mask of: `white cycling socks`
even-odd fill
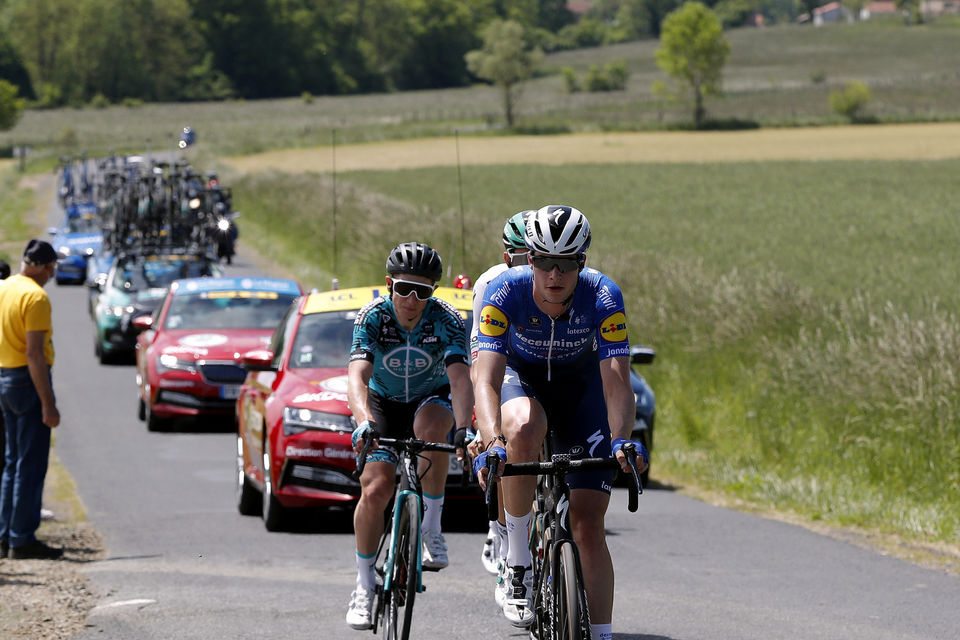
[[[591,637],[595,640],[612,640],[613,636],[612,631],[612,624],[590,624],[591,632]]]
[[[434,496],[425,493],[423,494],[424,508],[423,520],[421,524],[421,532],[431,532],[441,533],[441,518],[444,499],[444,495]]]
[[[505,516],[508,542],[507,559],[508,566],[512,567],[519,566],[528,567],[532,565],[532,559],[528,544],[530,522],[532,518],[532,510],[526,514],[518,517],[505,512]]]
[[[502,560],[506,561],[509,548],[509,540],[506,525],[495,521],[495,529],[499,545],[499,556]]]
[[[376,584],[375,572],[374,567],[376,558],[376,554],[366,556],[357,551],[356,554],[356,560],[358,572],[357,583],[360,586],[369,591],[375,590]]]

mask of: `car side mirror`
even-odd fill
[[[152,328],[153,322],[153,317],[150,315],[143,315],[135,317],[131,320],[131,325],[138,331],[144,331]]]
[[[275,371],[277,370],[273,363],[275,355],[273,351],[269,349],[257,349],[245,353],[241,356],[240,361],[241,365],[246,369],[252,371]]]
[[[58,231],[58,227],[48,227],[47,230],[48,235],[53,236],[57,235]]]
[[[657,352],[652,348],[641,346],[630,346],[630,364],[651,364],[654,360]]]

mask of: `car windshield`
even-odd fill
[[[210,261],[196,257],[184,256],[151,256],[146,258],[129,261],[119,266],[115,273],[113,286],[129,292],[152,288],[161,288],[169,286],[174,280],[184,278],[219,275],[219,269]]]
[[[275,292],[248,291],[216,291],[174,296],[167,311],[164,329],[275,329],[287,308],[297,296],[288,294],[279,294]]]
[[[87,233],[100,231],[100,224],[97,218],[92,216],[81,216],[72,216],[67,219],[67,233]]]
[[[320,368],[347,367],[349,352],[352,341],[353,327],[358,311],[352,310],[309,314],[303,317],[298,328],[291,353],[290,368]]]

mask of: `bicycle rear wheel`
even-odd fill
[[[579,559],[571,542],[561,542],[557,549],[558,573],[557,580],[554,584],[556,603],[556,615],[555,622],[557,633],[556,637],[562,640],[587,640],[591,638],[588,608],[579,565]]]
[[[420,511],[416,496],[408,493],[403,499],[396,528],[396,538],[393,542],[394,558],[389,591],[384,591],[384,612],[383,639],[388,640],[408,640],[412,623],[413,606],[418,587],[419,577],[418,572]]]

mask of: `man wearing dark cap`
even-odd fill
[[[57,255],[50,243],[32,238],[25,248],[20,273],[9,278],[0,286],[0,403],[4,416],[6,440],[5,465],[0,483],[0,555],[16,559],[57,559],[63,554],[62,549],[52,548],[36,538],[35,533],[40,524],[43,487],[48,464],[52,428],[58,427],[60,421],[52,386],[51,369],[53,360],[51,304],[42,287],[55,275]]]

